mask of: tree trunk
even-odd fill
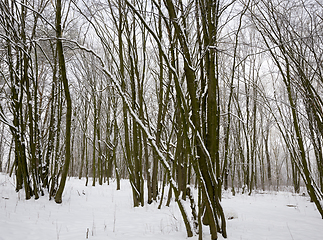
[[[60,70],[61,80],[63,84],[66,101],[66,122],[65,145],[65,160],[62,172],[60,183],[55,198],[55,203],[62,203],[62,195],[64,190],[70,163],[71,151],[70,147],[71,141],[71,131],[72,109],[72,104],[67,77],[66,70],[64,54],[62,40],[61,41],[62,33],[62,28],[61,24],[62,16],[62,9],[61,0],[56,0],[56,26],[57,48],[57,53],[59,61],[59,66]]]

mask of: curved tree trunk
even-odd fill
[[[65,60],[64,56],[62,40],[61,41],[62,33],[61,21],[62,17],[62,9],[61,0],[57,0],[56,5],[56,26],[57,48],[57,53],[59,61],[60,76],[64,87],[64,91],[66,100],[66,122],[65,145],[65,160],[62,172],[60,183],[55,198],[55,203],[62,203],[62,195],[64,190],[70,163],[71,151],[70,147],[71,131],[72,107],[72,103],[69,88],[67,76],[66,71]]]

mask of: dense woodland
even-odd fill
[[[290,187],[298,194],[303,185],[323,218],[323,177],[323,3],[319,0],[148,0],[0,0],[0,171],[16,176],[16,191],[24,191],[27,199],[47,196],[59,203],[63,202],[62,195],[67,177],[85,178],[85,185],[109,184],[111,180],[129,179],[133,193],[133,205],[137,207],[157,201],[160,207],[168,206],[174,198],[182,214],[188,236],[201,232],[203,224],[209,226],[212,239],[217,239],[219,233],[226,237],[226,221],[221,204],[222,190],[250,194],[256,190],[278,190]],[[190,201],[192,212],[186,212],[182,201]],[[198,197],[194,199],[192,189],[197,188]]]

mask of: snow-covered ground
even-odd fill
[[[22,193],[15,193],[14,179],[0,173],[0,240],[50,240],[54,239],[67,240],[95,239],[123,240],[128,239],[137,240],[176,240],[187,239],[185,228],[177,206],[173,201],[170,207],[163,207],[158,211],[156,203],[142,207],[133,208],[132,195],[128,181],[122,181],[121,190],[116,192],[116,183],[111,180],[110,185],[84,187],[84,180],[70,178],[67,182],[62,204],[58,205],[53,201],[48,201],[48,197],[42,197],[37,200],[33,199],[26,201]],[[231,219],[227,221],[228,240],[263,240],[267,239],[276,240],[318,240],[323,239],[323,221],[312,203],[305,197],[286,192],[272,193],[233,196],[225,192],[222,203],[226,213],[226,217]],[[210,239],[207,228],[204,228],[204,239]],[[199,239],[195,235],[192,240]]]

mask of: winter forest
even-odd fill
[[[91,187],[116,183],[114,191],[119,191],[124,180],[130,183],[132,207],[137,208],[155,204],[154,209],[175,205],[179,211],[187,237],[197,236],[202,239],[202,231],[209,231],[208,239],[227,238],[227,218],[222,203],[223,193],[251,195],[255,192],[278,191],[286,189],[294,194],[306,194],[321,219],[323,214],[323,3],[319,0],[79,0],[0,0],[0,172],[14,179],[14,191],[22,193],[25,200],[41,199],[64,205],[64,189],[69,178],[79,178],[84,186]]]

